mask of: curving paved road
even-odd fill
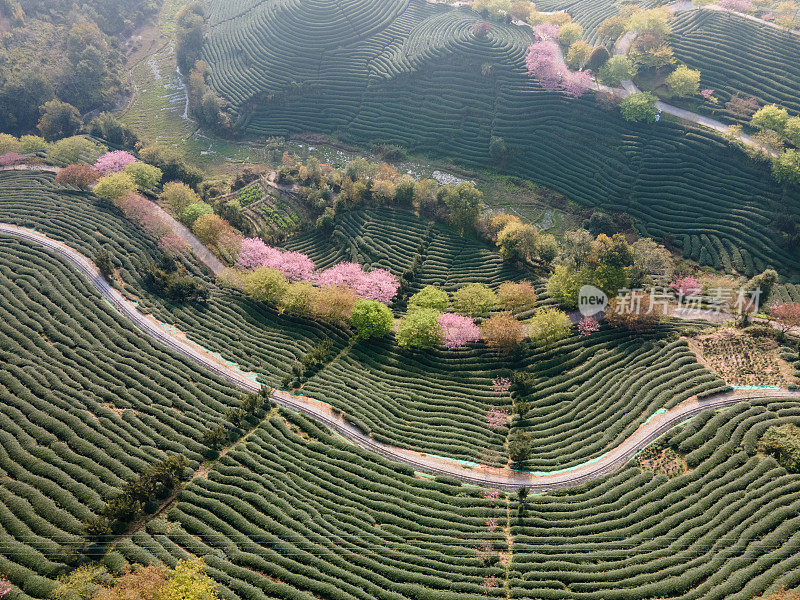
[[[310,398],[276,390],[272,394],[272,399],[281,406],[303,413],[342,435],[356,445],[424,472],[451,476],[468,483],[512,490],[524,485],[536,493],[575,485],[607,474],[621,467],[642,449],[675,425],[705,410],[722,408],[745,400],[766,397],[800,399],[800,391],[728,392],[704,399],[690,398],[668,411],[654,415],[623,442],[603,455],[585,464],[559,472],[545,473],[524,473],[504,468],[470,467],[454,461],[380,443],[349,424],[327,404]],[[64,258],[82,274],[111,305],[147,335],[247,392],[258,392],[262,385],[171,330],[167,329],[154,319],[139,312],[135,305],[127,300],[102,277],[92,261],[71,247],[32,230],[0,223],[0,234],[28,241]]]

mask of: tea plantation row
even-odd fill
[[[669,39],[677,59],[693,68],[700,69],[702,74],[701,86],[705,88],[712,88],[719,99],[719,107],[715,116],[744,123],[749,120],[730,113],[724,105],[735,94],[746,97],[755,97],[761,105],[775,103],[785,107],[795,114],[800,113],[800,98],[797,93],[800,83],[800,66],[796,59],[800,52],[800,37],[729,14],[701,10],[678,13],[672,24],[673,32]]]
[[[239,16],[212,28],[205,52],[214,74],[214,85],[238,110],[240,129],[259,136],[314,131],[332,132],[347,142],[397,144],[415,152],[447,157],[471,166],[488,166],[490,138],[501,137],[511,151],[506,170],[557,191],[585,207],[632,214],[642,234],[673,242],[689,256],[717,269],[730,265],[748,276],[770,265],[787,271],[800,268],[800,264],[772,231],[775,211],[800,214],[800,193],[777,186],[765,166],[755,163],[712,133],[663,119],[658,124],[633,124],[623,121],[616,108],[606,110],[590,96],[575,100],[541,90],[524,72],[524,53],[533,35],[525,28],[494,23],[487,38],[475,37],[469,28],[481,18],[467,10],[449,10],[428,5],[422,0],[410,0],[406,9],[389,24],[392,3],[379,3],[360,40],[332,45],[331,41],[352,35],[352,27],[343,27],[315,2],[286,3],[277,8],[254,2]],[[298,44],[283,28],[286,19],[301,21],[309,44]],[[344,13],[362,14],[366,1],[339,3]],[[613,7],[597,7],[597,19]],[[791,82],[778,78],[776,85],[791,88]]]
[[[672,479],[639,470],[634,463],[607,478],[556,494],[528,497],[521,512],[517,499],[493,498],[480,489],[423,479],[354,447],[298,416],[273,417],[214,465],[207,478],[194,480],[165,518],[150,522],[147,529],[116,546],[116,552],[129,561],[163,560],[170,565],[187,552],[203,555],[228,598],[442,599],[493,597],[571,599],[724,598],[751,599],[778,585],[797,586],[800,582],[797,523],[800,504],[800,475],[789,475],[772,459],[755,456],[756,441],[771,423],[800,422],[800,403],[753,402],[717,414],[705,413],[671,436],[674,446],[684,452],[692,470]],[[511,557],[507,590],[504,564]]]
[[[0,239],[0,408],[0,570],[31,597],[45,598],[53,579],[64,569],[65,546],[81,539],[82,521],[100,512],[105,502],[126,480],[168,454],[184,453],[196,469],[204,448],[198,440],[203,430],[221,422],[226,411],[238,401],[239,393],[224,382],[197,370],[194,366],[147,339],[101,299],[78,273],[37,247],[4,236]]]

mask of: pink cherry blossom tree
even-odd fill
[[[497,528],[498,524],[497,518],[493,517],[489,517],[487,520],[486,525],[489,532],[492,532]]]
[[[753,8],[753,2],[750,0],[719,0],[718,5],[725,9],[734,11],[739,12],[747,12]]]
[[[455,349],[464,347],[468,343],[476,341],[480,339],[480,329],[471,318],[453,313],[445,313],[439,316],[438,321],[440,328],[440,340],[443,346],[448,349]]]
[[[492,380],[492,387],[493,391],[500,393],[506,393],[510,388],[512,383],[510,379],[506,377],[497,377]]]
[[[496,408],[492,408],[487,413],[485,418],[488,427],[493,430],[496,430],[507,426],[509,417],[510,415],[508,411]]]
[[[579,337],[586,337],[599,330],[600,326],[599,322],[595,319],[591,317],[586,317],[578,323],[578,329]]]
[[[13,166],[25,163],[25,158],[23,155],[13,152],[8,152],[0,157],[0,167],[4,167]]]
[[[541,87],[547,91],[553,91],[562,90],[572,97],[581,97],[591,86],[592,80],[590,74],[585,71],[571,72],[565,63],[557,42],[552,40],[549,30],[545,29],[536,36],[541,39],[531,45],[526,56],[526,65],[529,75],[537,78]]]
[[[173,233],[169,233],[158,240],[158,246],[164,253],[170,256],[176,257],[185,253],[188,249],[186,242],[179,236]]]
[[[384,269],[375,269],[366,273],[359,264],[350,262],[343,262],[321,272],[314,277],[314,282],[320,286],[341,286],[349,288],[361,298],[371,300],[377,300],[388,305],[396,295],[400,285],[399,280],[388,271]]]
[[[100,156],[96,162],[94,168],[104,174],[115,173],[123,171],[129,164],[136,162],[137,158],[130,153],[125,151],[112,151]]]
[[[581,97],[584,93],[590,89],[592,82],[591,74],[587,71],[569,71],[567,70],[562,78],[561,87],[569,96],[576,98]]]
[[[700,91],[700,95],[706,100],[708,100],[712,97],[715,90],[713,89],[707,88]]]
[[[4,596],[11,592],[13,588],[11,583],[4,577],[0,577],[0,597]]]
[[[684,296],[696,295],[700,293],[702,289],[702,287],[697,279],[693,276],[677,276],[669,286],[676,294]]]
[[[241,242],[237,263],[241,268],[250,269],[263,266],[275,269],[283,273],[289,282],[309,281],[313,278],[315,266],[314,262],[305,254],[294,252],[285,251],[266,245],[260,238],[245,238]]]
[[[555,40],[558,38],[559,26],[553,23],[543,22],[532,27],[532,30],[535,37],[540,40]]]

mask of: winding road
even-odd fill
[[[707,409],[719,409],[754,398],[800,399],[800,391],[768,390],[757,392],[728,392],[701,399],[693,397],[667,411],[654,414],[631,435],[617,446],[601,456],[576,467],[549,473],[526,473],[503,468],[464,465],[457,461],[430,455],[377,442],[347,422],[327,404],[313,399],[274,389],[271,397],[279,405],[307,415],[342,435],[356,445],[423,472],[450,476],[471,484],[506,489],[515,489],[522,486],[528,487],[532,492],[541,492],[575,485],[610,473],[621,467],[641,450],[675,425]],[[0,222],[0,234],[23,240],[38,245],[63,258],[83,275],[112,306],[148,336],[183,356],[247,392],[259,392],[263,386],[246,374],[139,311],[134,304],[126,299],[103,278],[91,260],[71,247],[35,231]]]

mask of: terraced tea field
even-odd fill
[[[144,337],[99,297],[78,273],[40,248],[0,235],[0,358],[1,364],[0,405],[0,507],[0,570],[25,592],[17,598],[46,598],[56,576],[65,569],[66,546],[80,539],[83,521],[102,510],[106,498],[136,473],[171,453],[184,453],[194,469],[203,458],[198,432],[221,422],[226,411],[238,402],[239,392]]]
[[[383,209],[365,209],[346,213],[339,219],[332,233],[308,232],[291,238],[286,245],[288,249],[308,254],[321,269],[342,261],[355,261],[373,268],[384,268],[399,276],[413,267],[418,256],[422,261],[413,283],[413,291],[430,284],[451,291],[467,283],[478,282],[497,287],[502,281],[522,279],[526,273],[501,259],[495,250],[480,242],[457,235],[452,229],[427,222],[406,211]]]
[[[775,103],[785,107],[795,114],[800,113],[800,98],[797,93],[800,83],[800,67],[796,59],[800,51],[800,37],[729,14],[702,10],[678,13],[672,23],[673,33],[669,39],[680,62],[702,71],[701,87],[713,88],[720,102],[715,118],[725,118],[733,122],[747,122],[726,110],[725,104],[734,95],[756,98],[760,105]]]
[[[771,423],[798,422],[798,404],[754,402],[718,414],[705,413],[669,439],[685,456],[693,470],[673,478],[641,471],[634,462],[619,473],[570,491],[529,497],[521,516],[517,500],[488,494],[484,490],[423,479],[351,446],[299,417],[274,417],[218,462],[205,478],[193,481],[166,516],[115,548],[128,560],[162,560],[170,564],[186,553],[205,556],[215,579],[234,597],[441,598],[663,598],[665,593],[680,598],[756,598],[773,585],[799,585],[797,511],[800,500],[800,476],[788,474],[771,459],[755,456],[755,442]]]
[[[400,145],[416,153],[448,158],[469,166],[488,166],[490,137],[502,137],[514,157],[506,170],[561,193],[581,207],[631,214],[640,233],[673,243],[689,257],[705,265],[749,275],[770,266],[797,271],[800,262],[772,232],[776,207],[796,215],[800,212],[800,195],[796,188],[783,189],[773,181],[767,167],[755,163],[712,133],[663,119],[655,125],[626,123],[616,110],[605,110],[589,97],[575,100],[541,90],[524,72],[523,55],[532,38],[528,29],[494,23],[487,39],[473,37],[470,29],[480,18],[466,9],[454,10],[413,0],[401,11],[397,2],[369,4],[368,0],[343,2],[340,15],[322,3],[264,4],[251,1],[239,3],[233,12],[221,2],[211,2],[211,31],[204,55],[214,69],[214,85],[237,109],[238,129],[260,136],[316,131],[335,133],[341,140],[367,145],[378,143]],[[775,92],[791,89],[792,68],[784,78],[775,77]],[[604,9],[590,9],[595,21],[606,14]],[[342,14],[351,19],[352,27],[341,26]],[[353,27],[360,28],[361,35],[356,42]]]

